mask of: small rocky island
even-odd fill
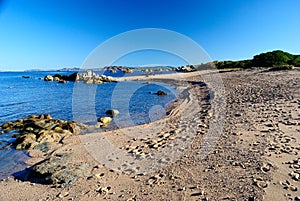
[[[60,83],[66,83],[67,81],[71,81],[75,82],[76,81],[80,82],[81,81],[87,84],[102,84],[106,82],[116,82],[118,81],[114,78],[110,76],[100,75],[90,70],[89,70],[85,73],[80,73],[76,72],[68,76],[69,75],[54,74],[56,75],[48,75],[44,77],[44,81],[56,81]]]

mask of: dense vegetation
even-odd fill
[[[279,50],[275,50],[275,51],[264,53],[259,54],[254,56],[253,59],[236,61],[215,61],[213,62],[215,66],[219,69],[230,68],[244,68],[242,69],[253,67],[269,67],[288,66],[286,65],[293,66],[300,66],[300,55],[293,55],[287,52],[286,52]]]

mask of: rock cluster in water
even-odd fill
[[[96,127],[104,128],[108,126],[112,121],[113,119],[113,117],[117,116],[119,113],[119,111],[115,109],[109,109],[111,110],[107,110],[106,113],[109,116],[103,116],[97,119],[98,123],[97,121]]]
[[[98,120],[97,127],[101,127],[105,128],[106,127],[111,123],[112,119],[111,117],[107,117],[106,116],[98,118]]]
[[[9,131],[14,130],[19,132],[21,134],[15,135],[16,139],[12,145],[18,150],[35,149],[44,144],[55,142],[59,142],[68,137],[80,133],[81,129],[86,126],[72,121],[67,121],[58,119],[54,119],[48,114],[43,114],[39,116],[34,116],[34,115],[24,119],[20,119],[16,121],[12,122],[7,122],[3,124],[0,128],[5,131]]]
[[[109,109],[111,110],[107,110],[106,113],[108,115],[113,116],[117,116],[119,113],[119,111],[115,109]]]
[[[70,75],[69,76],[65,75],[56,74],[52,76],[53,75],[48,75],[44,77],[44,81],[57,81],[60,83],[66,83],[66,81],[81,81],[86,83],[87,84],[102,84],[106,82],[117,82],[116,79],[110,76],[100,75],[90,70],[85,73],[79,73],[77,72]]]
[[[54,119],[48,114],[43,114],[39,116],[33,115],[29,117],[24,119],[20,119],[13,122],[6,122],[2,125],[0,127],[4,132],[1,131],[0,135],[2,133],[14,130],[20,133],[15,135],[16,139],[11,145],[18,150],[41,149],[50,143],[59,143],[64,139],[72,135],[76,135],[87,129],[105,128],[112,122],[112,118],[118,115],[119,111],[115,109],[111,109],[106,111],[107,116],[103,116],[99,118],[97,124],[93,126],[88,126],[77,122],[58,119]]]
[[[149,94],[155,94],[159,96],[165,96],[169,95],[165,92],[161,90],[157,90],[159,91],[152,93],[154,92],[149,92]]]
[[[168,94],[166,92],[159,90],[159,92],[158,90],[156,94],[159,96],[166,96]]]

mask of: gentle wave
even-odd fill
[[[1,104],[0,103],[0,108],[3,107],[7,107],[21,105],[28,103],[30,102],[28,101],[24,102],[11,103]]]

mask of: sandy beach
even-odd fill
[[[55,161],[59,158],[66,167],[76,167],[75,170],[82,169],[82,174],[74,184],[64,188],[50,184],[43,184],[20,180],[12,177],[0,182],[0,200],[185,200],[267,200],[300,200],[300,131],[299,121],[300,117],[300,68],[286,71],[268,71],[264,69],[224,72],[200,72],[128,77],[122,78],[117,81],[130,81],[163,82],[175,85],[181,92],[177,100],[170,106],[165,118],[148,124],[99,133],[91,133],[84,135],[73,136],[53,145],[47,152],[36,150],[29,150],[30,159],[26,162],[29,167],[44,160]]]

